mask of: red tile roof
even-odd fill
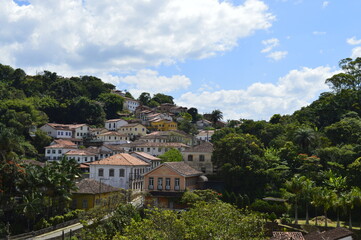
[[[144,166],[149,165],[149,164],[127,153],[120,153],[101,160],[90,163],[88,164],[93,165],[112,165],[131,166]]]
[[[101,193],[116,192],[121,190],[119,189],[106,184],[102,183],[99,182],[94,179],[86,178],[87,179],[82,179],[80,182],[76,183],[76,187],[79,189],[77,191],[73,191],[72,193],[83,194],[97,194]]]

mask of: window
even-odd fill
[[[158,148],[158,152],[161,152],[162,148]]]
[[[193,155],[188,155],[188,161],[193,161]]]
[[[175,185],[174,190],[180,190],[180,179],[179,178],[175,178],[175,180],[174,187]]]
[[[84,157],[85,162],[87,162],[87,157]]]
[[[83,199],[82,204],[82,208],[86,209],[87,207],[88,209],[88,201],[85,199]]]
[[[119,177],[124,177],[125,173],[125,170],[123,169],[119,169]]]
[[[201,167],[201,170],[204,174],[206,172],[206,168],[205,167]]]
[[[103,177],[104,175],[104,168],[103,170],[102,168],[98,170],[98,175],[99,177]]]
[[[199,161],[202,161],[202,163],[205,159],[204,155],[199,155]]]
[[[165,189],[168,190],[170,190],[170,185],[171,179],[170,178],[166,178],[166,185]]]
[[[83,127],[81,125],[80,130],[83,130]]]
[[[47,150],[47,154],[50,154],[51,152],[51,150]]]
[[[109,169],[109,177],[114,177],[114,169]]]
[[[147,152],[150,152],[150,148],[147,148]]]
[[[79,136],[79,132],[78,131],[77,136]]]
[[[151,190],[154,189],[154,178],[153,177],[149,177],[148,188],[149,189]]]
[[[55,154],[56,152],[56,150],[52,150],[52,153]]]
[[[163,178],[158,178],[158,184],[157,188],[158,190],[162,190],[163,188],[162,184],[163,186]]]
[[[135,131],[137,131],[137,128],[135,128]]]
[[[58,150],[58,154],[61,154],[62,152],[62,150]]]

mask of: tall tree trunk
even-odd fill
[[[351,208],[349,210],[349,229],[352,230],[352,221]]]
[[[298,208],[297,199],[295,202],[295,224],[298,224]]]
[[[308,204],[306,201],[306,223],[308,226],[309,222],[309,215],[308,208]]]
[[[327,210],[324,210],[324,215],[325,227],[328,227],[327,216]]]
[[[317,209],[317,205],[315,208],[315,214],[316,216],[315,221],[315,225],[318,226],[318,220]]]
[[[337,227],[340,227],[339,212],[339,209],[337,206]]]

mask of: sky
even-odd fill
[[[117,89],[129,91],[136,98],[141,92],[162,93],[173,96],[177,105],[197,108],[200,113],[208,113],[218,108],[223,112],[224,120],[239,119],[269,120],[273,114],[290,114],[317,99],[320,93],[330,90],[324,81],[340,71],[337,63],[342,59],[361,57],[361,33],[359,13],[361,6],[361,0],[223,0],[100,0],[0,0],[0,63],[23,69],[30,75],[40,73],[45,70],[52,71],[63,77],[92,75],[115,85]]]

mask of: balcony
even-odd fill
[[[148,190],[153,190],[154,188],[154,186],[152,185],[148,185]]]
[[[175,186],[174,189],[175,191],[179,191],[180,190],[180,186]]]
[[[159,190],[163,190],[163,189],[162,185],[158,185],[157,188]]]

